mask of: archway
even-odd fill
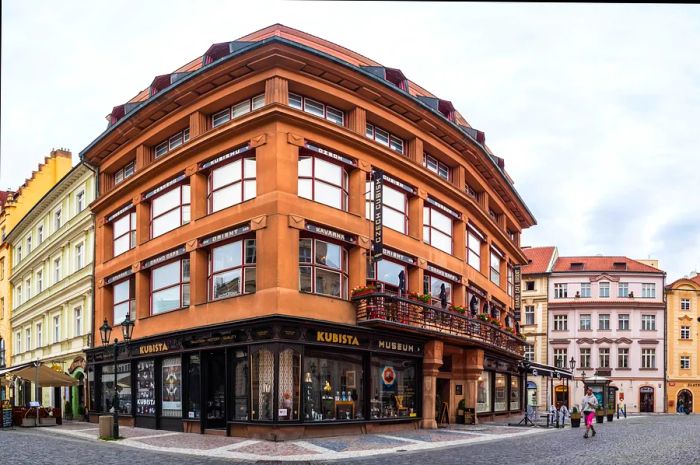
[[[682,389],[684,390],[679,391],[677,395],[677,404],[679,408],[682,407],[690,413],[694,412],[693,411],[693,397],[692,392],[686,389]]]
[[[639,411],[643,413],[654,413],[654,387],[644,386],[640,387],[639,394]]]

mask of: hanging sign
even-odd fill
[[[519,264],[513,267],[513,308],[515,316],[515,321],[520,321],[521,288],[521,284],[522,272]]]
[[[383,184],[384,178],[383,171],[379,170],[375,170],[373,174],[374,184],[374,202],[373,206],[374,212],[374,230],[372,250],[372,260],[377,261],[382,258],[383,242]]]

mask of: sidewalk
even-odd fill
[[[405,431],[388,434],[373,434],[276,442],[209,435],[191,434],[120,426],[120,433],[125,439],[112,443],[123,446],[155,451],[192,455],[197,456],[256,461],[305,461],[338,460],[440,448],[449,446],[496,441],[504,438],[554,432],[556,429],[510,427],[501,425],[482,424],[478,425],[454,425],[446,429]],[[97,441],[98,429],[96,424],[65,421],[63,425],[41,429],[47,433],[71,436]]]

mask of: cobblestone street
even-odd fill
[[[37,465],[70,462],[137,465],[161,462],[172,464],[222,464],[245,463],[271,464],[289,461],[320,464],[330,463],[418,465],[479,464],[483,463],[569,465],[602,465],[649,464],[689,465],[700,464],[700,416],[665,416],[631,417],[626,420],[599,425],[597,437],[589,439],[583,439],[583,429],[524,429],[482,425],[451,430],[419,431],[381,435],[313,439],[280,443],[136,429],[124,429],[126,440],[117,443],[95,440],[90,424],[75,424],[61,430],[51,428],[0,430],[0,464]]]

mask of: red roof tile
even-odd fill
[[[617,272],[621,271],[630,272],[651,272],[662,273],[663,271],[653,267],[623,256],[579,256],[577,257],[559,257],[554,266],[553,272],[582,271]],[[572,264],[583,264],[578,268],[572,268]],[[625,263],[624,268],[615,265],[619,263]]]
[[[531,247],[523,248],[523,251],[529,262],[529,264],[522,267],[522,274],[536,274],[548,272],[548,267],[556,248],[552,246],[547,247]]]

